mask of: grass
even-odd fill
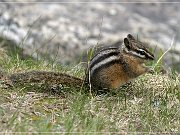
[[[145,75],[135,80],[131,87],[126,87],[112,93],[111,92],[103,95],[96,95],[92,96],[90,93],[74,88],[64,88],[59,94],[53,93],[48,88],[41,91],[41,86],[28,85],[9,88],[0,87],[0,131],[5,133],[16,132],[25,132],[37,134],[42,133],[55,133],[60,132],[64,134],[105,134],[114,133],[114,134],[126,132],[133,133],[155,133],[159,132],[170,133],[178,133],[180,129],[180,80],[177,74],[173,74],[173,79],[168,78],[158,73],[154,75]],[[28,58],[23,60],[17,55],[13,55],[10,57],[1,59],[0,63],[6,72],[11,73],[32,70],[41,70],[65,72],[73,76],[82,77],[84,76],[83,69],[78,66],[72,67],[57,65],[45,64],[45,61],[36,61],[31,58]]]

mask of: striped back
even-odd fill
[[[91,60],[89,64],[89,69],[91,69],[91,75],[92,75],[98,70],[104,67],[105,67],[110,64],[119,60],[119,57],[118,57],[120,53],[120,48],[116,47],[109,47],[111,48],[107,48],[102,50],[95,55]]]

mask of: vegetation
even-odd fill
[[[43,133],[55,133],[60,132],[66,134],[74,133],[83,134],[98,134],[121,133],[125,132],[134,133],[154,133],[161,132],[168,133],[166,132],[176,133],[180,131],[180,79],[178,74],[172,74],[169,76],[161,74],[159,68],[157,68],[158,72],[156,72],[152,75],[148,74],[140,77],[130,84],[124,86],[118,90],[104,94],[94,95],[86,91],[88,90],[65,87],[60,88],[55,93],[51,91],[53,87],[44,87],[43,84],[29,84],[24,86],[8,87],[3,87],[3,82],[1,79],[0,96],[0,132],[11,132]],[[0,63],[3,70],[9,74],[17,72],[22,72],[30,70],[40,70],[64,72],[74,76],[80,77],[82,78],[84,74],[82,66],[66,67],[50,62],[47,64],[44,60],[38,61],[34,60],[30,57],[23,59],[17,54],[7,55],[3,50],[0,53],[2,55]]]

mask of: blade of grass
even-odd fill
[[[175,38],[175,34],[172,39],[170,47],[163,53],[154,66],[153,69],[154,70],[159,63],[165,55],[165,54],[171,50],[174,43]]]

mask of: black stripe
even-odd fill
[[[110,50],[118,51],[120,49],[116,47],[108,47],[110,48],[105,48],[101,50],[100,50],[96,53],[95,54],[91,59],[91,61],[96,57],[103,52]]]
[[[150,53],[148,53],[149,55],[146,54],[146,58],[151,59],[149,60],[154,60],[154,55]]]
[[[102,52],[108,50],[114,50],[112,49],[116,50],[120,50],[119,49],[118,47],[108,47],[110,48],[105,48],[99,51]]]
[[[130,76],[137,76],[137,74],[132,72],[131,69],[128,64],[124,59],[122,55],[118,58],[120,59],[116,59],[106,63],[102,65],[95,69],[94,70],[93,74],[95,74],[101,70],[105,69],[115,64],[120,63],[120,64],[125,72]],[[91,76],[93,76],[92,74]]]
[[[154,55],[144,46],[147,46],[147,43],[144,43],[137,40],[131,40],[131,43],[135,45],[136,47],[141,49],[145,51],[145,55],[147,59],[154,60]],[[138,50],[139,49],[132,49],[135,51],[139,53]],[[148,54],[149,54],[149,55],[148,56]]]
[[[121,52],[116,48],[113,52],[109,52],[108,54],[108,52],[105,54],[98,56],[100,54],[104,51],[112,50],[112,48],[108,49],[106,49],[101,51],[95,56],[91,59],[90,65],[90,69],[95,65],[100,62],[104,60],[109,57],[114,56],[119,54]],[[92,60],[96,58],[98,57],[98,59],[94,61]]]
[[[118,59],[114,59],[116,60],[113,60],[102,65],[95,69],[94,70],[93,74],[96,74],[96,72],[101,70],[104,69],[105,69],[115,64],[116,63],[120,63],[120,60]],[[93,76],[92,74],[91,76]]]
[[[141,49],[144,50],[144,54],[141,54],[141,51],[136,50],[134,50],[138,52],[136,53],[139,53],[141,55],[145,55],[145,59],[148,59],[153,60],[154,59],[154,55],[149,52],[149,51],[145,49]]]

